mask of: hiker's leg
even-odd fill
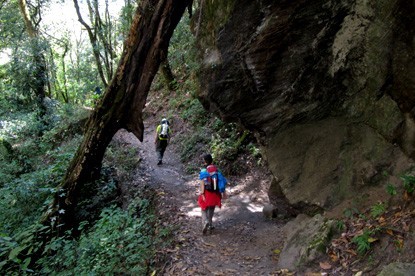
[[[157,149],[157,156],[158,160],[161,160],[162,158],[162,154],[160,150],[161,149]]]
[[[159,139],[156,144],[156,150],[158,162],[158,164],[161,164],[163,156],[161,142]]]
[[[167,140],[163,140],[162,142],[161,140],[161,148],[160,152],[161,154],[161,158],[165,157],[164,156],[164,153],[167,147]]]
[[[164,146],[163,148],[160,149],[160,159],[163,159],[165,150]]]
[[[157,156],[158,159],[160,156],[160,140],[157,140],[155,148]]]
[[[207,212],[208,217],[207,220],[208,218],[209,227],[211,228],[213,225],[212,221],[214,213],[215,207],[216,206],[211,206],[213,207],[208,207],[208,214]]]
[[[209,225],[208,221],[208,217],[207,213],[209,209],[208,210],[209,206],[207,209],[203,210],[202,210],[201,214],[202,212],[202,230],[203,234],[205,234],[207,230]]]

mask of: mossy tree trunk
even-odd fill
[[[97,178],[100,172],[102,161],[105,151],[113,136],[119,129],[123,128],[131,132],[141,141],[143,140],[143,124],[142,113],[151,83],[159,67],[160,61],[165,59],[170,38],[175,28],[189,3],[189,0],[142,0],[137,8],[117,71],[105,92],[104,96],[94,112],[89,119],[83,141],[69,167],[66,175],[54,199],[51,208],[45,216],[44,223],[49,224],[60,234],[66,229],[70,229],[79,223],[76,219],[76,207],[82,185]]]
[[[173,73],[170,66],[168,59],[166,57],[166,59],[161,61],[160,70],[164,78],[165,84],[167,88],[171,91],[172,91],[176,89],[176,81]]]

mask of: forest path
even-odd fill
[[[134,181],[143,182],[157,190],[160,200],[160,212],[165,219],[165,224],[175,227],[176,248],[165,248],[170,257],[165,266],[162,275],[277,275],[277,265],[278,255],[273,250],[282,250],[284,238],[282,231],[283,222],[265,220],[262,213],[263,206],[268,202],[266,194],[259,188],[264,181],[268,181],[264,175],[247,175],[242,179],[237,179],[237,185],[231,182],[227,189],[229,197],[224,201],[221,209],[216,208],[214,218],[214,232],[202,235],[201,211],[197,204],[198,184],[198,172],[195,171],[192,175],[186,174],[177,152],[170,146],[166,149],[163,165],[158,167],[154,145],[154,139],[155,123],[145,122],[145,136],[142,144],[132,133],[122,130],[117,133],[117,138],[131,146],[139,149],[139,155],[142,159],[138,167]]]

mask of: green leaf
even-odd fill
[[[388,194],[392,195],[392,196],[397,194],[397,191],[395,186],[391,184],[388,184],[386,188],[388,193]]]
[[[7,264],[7,260],[0,262],[0,271],[2,271],[4,266]]]
[[[21,268],[23,271],[27,271],[27,269],[31,261],[31,260],[30,256],[29,258],[26,258],[23,263],[21,267]]]
[[[27,246],[19,246],[15,248],[9,253],[9,260],[14,260],[18,259],[17,257],[20,253],[21,252],[27,248]]]

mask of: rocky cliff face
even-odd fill
[[[201,57],[202,68],[200,74],[201,89],[199,96],[205,107],[228,121],[236,121],[257,134],[270,169],[275,177],[274,185],[279,186],[275,190],[281,191],[292,205],[313,205],[329,209],[350,198],[365,203],[371,196],[372,187],[381,187],[388,182],[400,185],[398,175],[408,170],[415,155],[415,89],[415,2],[399,0],[371,0],[365,1],[347,0],[285,1],[259,0],[221,1],[205,0],[194,17]]]

